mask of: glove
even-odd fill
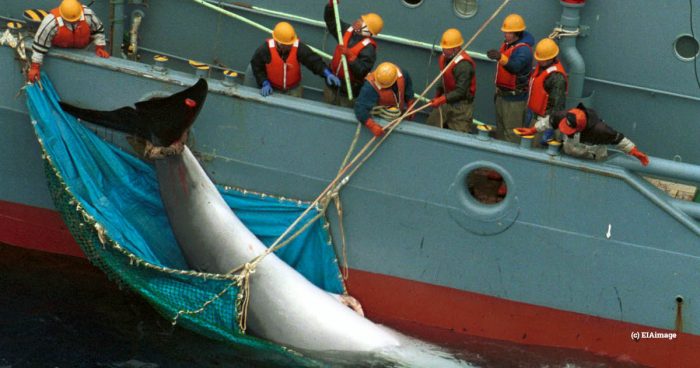
[[[27,75],[27,81],[30,82],[34,82],[40,79],[40,68],[41,64],[37,63],[31,63],[31,65]]]
[[[325,68],[323,72],[323,76],[324,76],[326,80],[326,84],[330,86],[335,86],[337,87],[341,85],[341,81],[340,80],[337,76],[333,74],[329,68]]]
[[[273,89],[269,81],[268,80],[264,80],[266,81],[263,81],[260,93],[262,96],[266,97],[272,94],[273,93]]]
[[[498,51],[494,49],[492,49],[487,51],[487,57],[490,59],[495,60],[499,60],[501,57],[501,53]]]
[[[537,132],[536,128],[532,127],[533,128],[514,128],[514,131],[517,135],[522,136],[535,135]]]
[[[543,145],[547,145],[549,141],[553,139],[554,137],[554,130],[552,129],[546,129],[543,133],[541,143]]]
[[[441,96],[436,97],[430,101],[430,103],[431,107],[436,108],[446,103],[446,97],[445,95],[441,95]]]
[[[109,58],[110,56],[110,54],[105,50],[104,46],[102,46],[98,45],[97,47],[96,45],[95,53],[98,57],[105,58]]]
[[[339,46],[341,53],[345,55],[347,59],[348,62],[350,63],[354,62],[357,58],[357,54],[356,54],[349,49],[348,49],[346,45],[339,45]]]
[[[372,133],[375,137],[380,137],[384,135],[384,131],[383,127],[376,123],[372,118],[368,118],[365,123],[365,125]]]
[[[636,145],[635,147],[633,147],[629,153],[631,155],[635,157],[640,161],[643,166],[647,166],[649,163],[649,159],[647,155],[637,149]]]

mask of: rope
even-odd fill
[[[577,37],[580,33],[580,28],[576,28],[575,30],[568,30],[561,27],[555,27],[551,33],[549,34],[548,38],[553,39],[558,39],[562,37]]]
[[[341,168],[336,176],[321,192],[317,197],[288,227],[273,243],[266,251],[257,256],[250,262],[233,269],[228,274],[241,271],[239,284],[243,293],[238,295],[241,300],[239,311],[239,326],[244,334],[247,320],[247,310],[249,303],[249,279],[251,274],[255,272],[256,266],[269,254],[286,245],[308,227],[311,223],[319,218],[324,213],[321,212],[303,226],[288,239],[284,239],[299,223],[311,209],[323,202],[327,204],[333,197],[337,197],[340,190],[348,181],[351,176],[371,157],[377,149],[389,136],[398,125],[408,116],[430,107],[429,103],[424,105],[419,108],[415,108],[418,100],[425,99],[424,95],[443,75],[448,68],[456,61],[454,57],[441,71],[402,115],[390,122],[385,129],[385,134],[377,143],[377,137],[372,137],[349,162]],[[464,51],[511,0],[505,0],[496,10],[482,25],[466,44],[460,50]],[[223,13],[227,13],[236,18],[241,17],[200,0],[192,0]],[[203,307],[210,304],[208,300]],[[349,175],[343,175],[350,170]],[[323,205],[324,211],[328,207]]]
[[[353,99],[352,87],[350,81],[350,73],[349,75],[347,60],[345,55],[341,53],[341,61],[344,73],[348,97],[351,102]],[[333,5],[337,36],[338,36],[338,44],[342,46],[344,45],[344,41],[342,36],[340,20],[338,6],[338,0],[333,0]]]

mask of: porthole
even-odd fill
[[[453,0],[453,8],[455,12],[459,17],[466,18],[470,18],[474,16],[477,12],[478,8],[477,0]]]
[[[423,0],[402,0],[403,5],[413,8],[420,6],[423,2]]]
[[[501,174],[497,171],[487,167],[480,167],[474,169],[466,175],[464,186],[473,199],[480,203],[487,205],[493,205],[502,202],[507,194],[507,184],[504,180]]]
[[[673,45],[676,56],[680,59],[684,61],[691,61],[695,59],[700,51],[700,45],[697,40],[692,35],[684,34],[677,37]]]
[[[490,235],[502,232],[509,228],[517,219],[519,212],[517,189],[513,178],[505,168],[493,162],[481,161],[476,161],[463,166],[456,175],[447,193],[448,209],[450,215],[454,221],[466,230],[478,235]]]

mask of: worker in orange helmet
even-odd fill
[[[354,102],[348,99],[344,70],[340,59],[344,54],[347,60],[349,76],[352,91],[354,98],[358,95],[366,76],[373,69],[377,55],[377,45],[374,39],[381,31],[383,27],[383,19],[375,13],[368,13],[362,15],[351,24],[340,21],[340,28],[344,31],[342,35],[343,45],[337,44],[330,65],[330,70],[341,80],[341,85],[337,88],[327,86],[324,90],[324,102],[347,107],[352,107]],[[338,42],[335,16],[332,4],[333,0],[329,0],[324,11],[324,18],[327,30]]]
[[[504,36],[504,41],[499,50],[493,49],[487,51],[487,57],[496,61],[496,76],[495,80],[496,86],[495,106],[496,110],[496,138],[516,143],[520,138],[513,132],[514,128],[523,127],[525,123],[529,80],[532,69],[532,48],[534,44],[534,39],[530,33],[526,31],[525,20],[519,14],[510,14],[504,19],[501,29]]]
[[[473,114],[474,108],[473,103],[476,91],[475,63],[466,51],[461,50],[464,40],[460,31],[455,28],[450,28],[444,32],[441,41],[442,53],[437,61],[441,72],[444,68],[444,72],[436,87],[436,95],[430,103],[433,109],[427,120],[427,124],[463,132],[469,132],[472,127]]]
[[[52,10],[42,21],[34,37],[32,48],[31,64],[27,76],[28,82],[34,82],[40,78],[40,70],[44,56],[52,46],[63,48],[86,48],[93,40],[96,46],[95,51],[96,55],[103,58],[109,58],[109,54],[105,49],[106,44],[103,24],[93,11],[76,0],[63,0],[60,5]]]
[[[383,62],[372,72],[368,74],[355,103],[354,109],[356,118],[368,128],[374,136],[378,137],[384,135],[384,128],[374,120],[372,116],[378,116],[388,120],[397,118],[410,107],[414,104],[412,81],[409,74],[391,62]],[[412,119],[412,115],[407,118]]]
[[[537,43],[534,55],[537,65],[530,79],[530,87],[528,99],[528,108],[532,114],[529,128],[515,128],[516,134],[521,135],[536,135],[534,142],[535,146],[539,146],[553,137],[553,128],[549,123],[549,114],[553,111],[564,110],[565,106],[568,80],[565,69],[557,57],[559,53],[559,48],[555,41],[549,38],[544,38]]]
[[[598,115],[596,111],[580,104],[575,108],[565,111],[553,112],[550,116],[551,121],[558,124],[559,131],[566,136],[563,144],[564,152],[573,156],[597,160],[601,160],[607,157],[607,145],[615,145],[619,149],[635,157],[645,166],[650,162],[647,155],[637,149],[636,145],[622,134],[609,127]]]
[[[323,77],[328,85],[340,86],[340,80],[333,74],[320,57],[298,38],[292,25],[287,22],[279,22],[272,31],[272,38],[267,39],[255,52],[251,60],[251,67],[262,96],[267,97],[275,91],[300,98],[304,92],[301,84],[301,64],[317,75]]]

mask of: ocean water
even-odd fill
[[[51,368],[107,367],[120,368],[201,367],[277,367],[282,366],[267,358],[264,352],[245,350],[205,338],[171,324],[136,294],[120,289],[95,267],[84,259],[36,252],[0,244],[0,368],[46,367]],[[459,366],[473,366],[494,368],[527,367],[555,368],[640,367],[579,351],[526,346],[474,337],[450,346],[441,346],[440,351],[445,360],[416,363],[416,366],[443,366],[448,361]],[[386,367],[386,361],[340,355],[326,355],[323,362],[329,366],[358,367]],[[421,342],[412,343],[423,346]]]

